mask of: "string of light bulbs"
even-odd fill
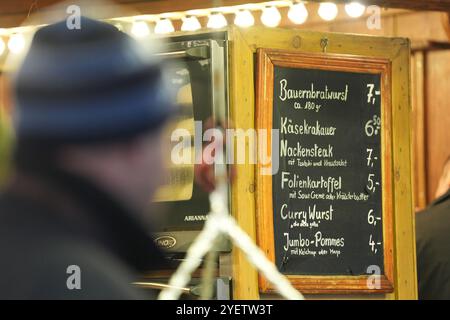
[[[260,10],[260,20],[262,24],[268,27],[276,27],[282,22],[282,16],[279,9],[282,7],[289,7],[287,11],[287,17],[289,21],[296,25],[300,25],[306,22],[309,17],[309,13],[307,8],[308,4],[303,1],[273,1],[265,3],[242,5],[231,7],[225,7],[212,10],[196,10],[202,12],[195,14],[191,11],[172,16],[164,14],[142,18],[137,17],[132,19],[131,27],[129,30],[130,34],[137,38],[144,38],[148,36],[152,33],[157,34],[168,34],[176,31],[172,20],[181,20],[181,24],[180,31],[193,32],[202,28],[215,29],[225,28],[229,22],[225,16],[227,15],[234,14],[233,24],[243,28],[247,28],[255,25],[255,12]],[[22,52],[26,45],[26,41],[22,33],[14,31],[8,34],[4,38],[0,33],[0,56],[7,50],[14,54],[18,54]],[[339,10],[337,5],[332,2],[321,2],[318,7],[317,13],[320,18],[326,21],[332,21],[338,16]],[[366,7],[357,1],[353,1],[345,4],[344,9],[348,17],[353,18],[361,17],[365,13]],[[122,20],[120,18],[111,20],[118,30],[126,31]],[[198,18],[207,18],[207,22],[203,27]]]
[[[229,7],[223,13],[219,10],[211,11],[207,17],[207,22],[205,27],[209,29],[219,29],[228,26],[228,21],[224,15],[234,11],[234,18],[233,23],[238,26],[243,28],[252,27],[255,23],[255,18],[252,12],[260,10],[261,12],[260,19],[262,24],[268,27],[277,27],[283,19],[278,6],[271,3],[259,4],[260,8],[258,9],[244,5],[238,6],[234,9]],[[290,3],[287,15],[288,19],[294,24],[299,25],[305,23],[309,16],[308,10],[304,1],[287,1]],[[326,21],[332,21],[337,17],[339,10],[337,5],[332,2],[320,2],[317,12],[320,18]],[[181,27],[181,31],[196,31],[202,28],[199,18],[205,16],[186,15],[181,18],[182,23]],[[365,13],[366,7],[357,1],[353,1],[345,4],[344,6],[346,14],[352,18],[356,18],[360,17]],[[173,24],[169,18],[157,20],[154,30],[154,34],[167,34],[175,31]],[[137,37],[141,37],[150,33],[147,25],[146,31],[142,32],[136,28],[132,27],[131,33]],[[136,21],[132,24],[142,23],[142,21]],[[164,25],[161,24],[164,20]]]

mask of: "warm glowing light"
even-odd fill
[[[170,19],[164,18],[157,21],[154,31],[157,34],[165,34],[170,33],[175,31],[174,27]]]
[[[352,2],[345,5],[345,10],[348,15],[349,16],[353,18],[357,18],[363,15],[365,11],[366,7],[358,2]]]
[[[201,29],[201,25],[198,19],[194,16],[188,16],[184,18],[183,19],[183,23],[181,27],[181,30],[184,31],[195,31]]]
[[[217,13],[212,13],[209,17],[209,19],[207,25],[208,28],[216,29],[225,27],[226,25],[227,27],[227,22],[225,18],[222,13],[219,13],[215,12]]]
[[[4,41],[0,36],[0,55],[2,55],[4,53],[6,46]]]
[[[246,28],[247,27],[253,26],[255,22],[254,18],[252,14],[249,10],[239,10],[236,14],[234,22],[234,24],[240,27]]]
[[[318,12],[319,15],[323,20],[330,21],[336,18],[338,11],[337,5],[331,2],[322,2],[319,7]]]
[[[17,54],[21,52],[24,49],[25,45],[25,40],[22,34],[13,34],[10,38],[8,42],[8,47],[11,53]]]
[[[281,20],[281,16],[280,13],[276,7],[272,6],[273,7],[265,7],[261,16],[261,20],[264,25],[268,27],[274,27],[278,26]]]
[[[120,23],[115,23],[114,26],[115,26],[117,30],[122,31],[124,31],[123,25]]]
[[[143,38],[149,35],[150,33],[149,27],[145,21],[135,21],[132,26],[131,31],[131,33],[134,37],[139,38]]]
[[[294,3],[290,8],[288,12],[288,17],[293,23],[297,24],[301,24],[305,22],[307,20],[308,16],[308,12],[304,4],[302,3]]]

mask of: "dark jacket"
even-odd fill
[[[427,208],[423,212],[419,212],[416,217],[417,264],[418,274],[419,299],[450,299],[450,189],[447,193],[436,200]]]
[[[131,285],[140,272],[163,268],[165,262],[160,251],[155,247],[147,229],[133,214],[129,212],[110,196],[86,180],[60,171],[55,170],[52,174],[37,176],[32,174],[18,173],[0,197],[0,299],[143,299],[152,298]],[[71,276],[78,272],[68,266],[79,266],[81,289],[68,289],[67,282],[71,288],[76,282]]]

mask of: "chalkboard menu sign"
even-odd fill
[[[271,130],[271,174],[266,174],[260,164],[257,178],[258,184],[258,241],[282,273],[286,274],[296,286],[307,292],[387,292],[392,291],[392,227],[390,203],[390,121],[389,112],[383,111],[389,103],[389,63],[375,59],[326,54],[314,55],[261,49],[258,53],[259,72],[258,79],[257,121],[259,130]],[[270,291],[270,286],[261,278],[263,290]]]

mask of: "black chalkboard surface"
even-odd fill
[[[280,153],[272,155],[279,161],[279,170],[272,178],[275,263],[283,273],[297,275],[358,275],[371,274],[373,266],[377,266],[382,274],[384,266],[383,251],[381,157],[381,118],[380,109],[381,101],[380,74],[307,69],[275,66],[273,72],[273,128],[279,130],[278,149]]]
[[[281,272],[285,274],[294,286],[304,292],[316,293],[381,292],[393,292],[393,279],[392,162],[390,101],[390,65],[388,60],[375,58],[323,53],[304,53],[271,49],[258,49],[258,59],[256,123],[259,130],[271,130],[270,139],[265,142],[258,141],[260,153],[270,155],[271,164],[257,163],[257,242]],[[260,287],[263,292],[270,292],[274,287],[260,276]],[[263,145],[271,149],[266,154]]]

